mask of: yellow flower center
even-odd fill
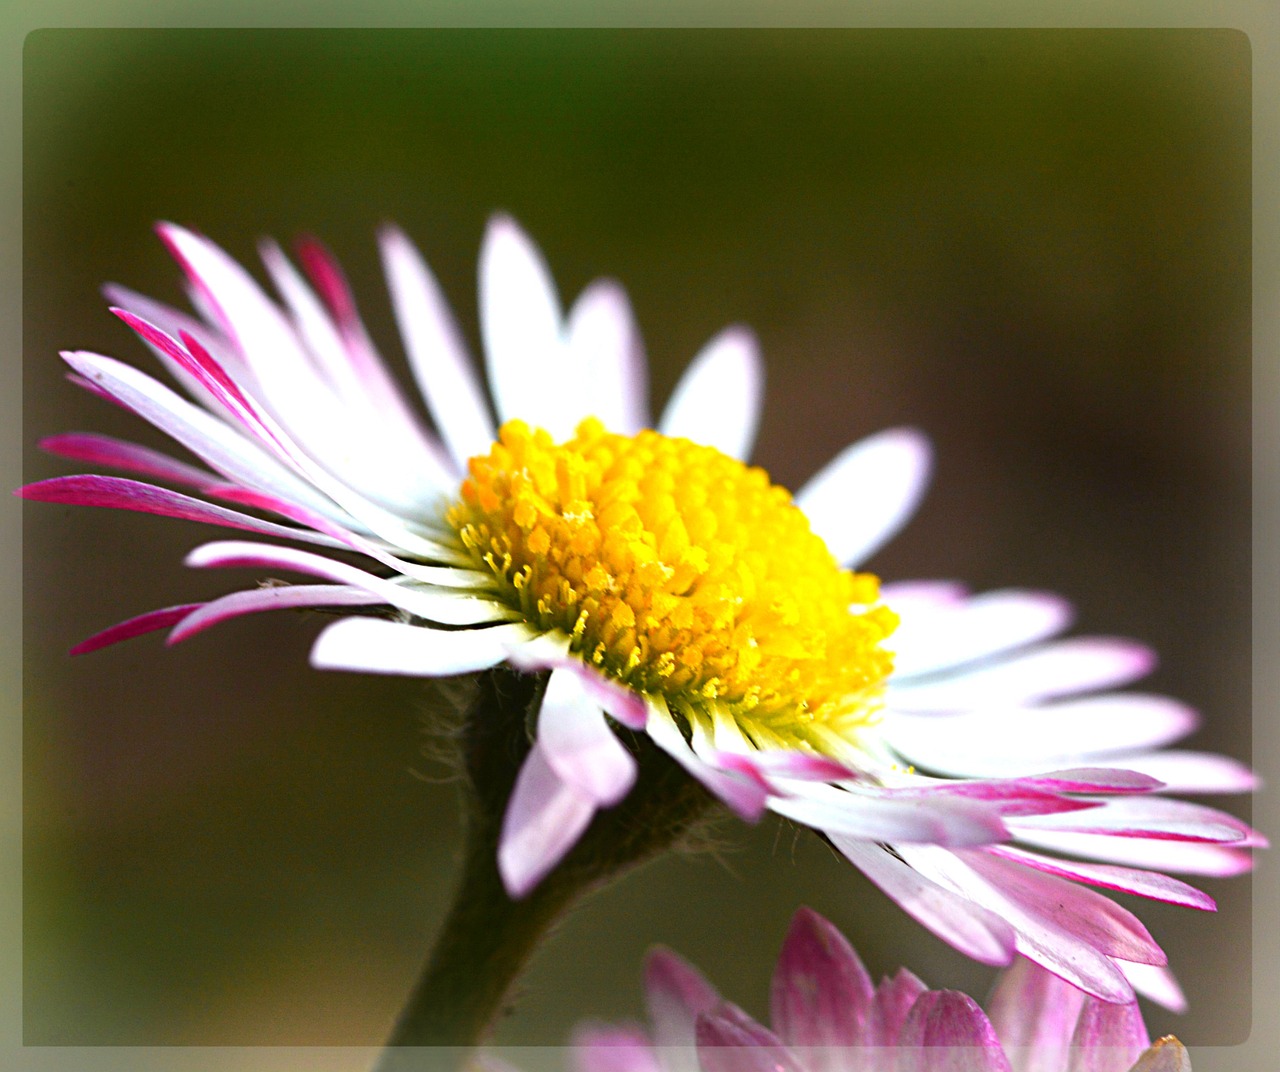
[[[897,625],[897,616],[878,602],[878,578],[841,569],[784,488],[771,484],[766,473],[705,446],[645,430],[631,437],[608,433],[596,419],[587,419],[563,445],[519,421],[506,422],[489,454],[472,458],[460,498],[447,517],[478,566],[492,572],[500,594],[538,628],[567,635],[572,652],[638,692],[660,695],[688,719],[731,716],[754,745],[810,748],[826,752],[832,733],[844,741],[874,714],[893,660],[881,644]]]

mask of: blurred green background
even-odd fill
[[[197,227],[249,263],[259,236],[320,235],[345,262],[373,337],[403,372],[372,235],[389,218],[418,240],[476,347],[474,261],[488,213],[511,211],[543,246],[566,301],[602,273],[625,282],[646,338],[655,401],[664,401],[685,362],[724,323],[744,320],[759,332],[768,365],[767,406],[755,459],[793,488],[851,439],[899,422],[925,428],[939,450],[935,484],[915,523],[870,565],[884,578],[950,577],[978,587],[1051,587],[1076,602],[1081,631],[1139,636],[1162,653],[1148,686],[1194,703],[1207,721],[1190,744],[1249,757],[1250,47],[1235,31],[41,31],[25,47],[24,309],[26,480],[75,470],[33,449],[41,434],[94,429],[164,447],[143,423],[64,382],[58,349],[85,347],[151,367],[150,357],[97,296],[105,280],[180,302],[179,273],[149,229],[161,217]],[[422,721],[437,698],[423,683],[312,672],[305,661],[317,618],[273,615],[237,621],[168,651],[155,636],[74,660],[65,651],[85,635],[135,612],[216,595],[249,579],[183,570],[184,552],[221,532],[129,514],[31,504],[25,511],[25,1038],[26,1044],[376,1044],[387,1032],[448,900],[457,842],[456,793],[422,749]],[[497,1038],[509,1044],[560,1044],[578,1018],[641,1015],[641,956],[658,941],[682,951],[749,1012],[764,1015],[771,964],[795,906],[809,903],[846,930],[875,974],[907,964],[930,983],[983,993],[992,978],[916,926],[806,832],[770,819],[753,829],[726,822],[718,854],[660,861],[592,899],[542,950]],[[1170,953],[1194,1011],[1184,1018],[1149,1009],[1149,1028],[1207,1046],[1238,1043],[1248,1035],[1249,884],[1203,882],[1222,905],[1218,916],[1142,904],[1140,914]]]

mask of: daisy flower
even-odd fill
[[[1069,607],[1058,597],[1019,589],[972,595],[954,583],[881,584],[858,567],[907,520],[926,484],[930,448],[916,430],[890,429],[851,445],[793,496],[747,462],[762,402],[762,370],[754,337],[742,326],[724,329],[692,361],[656,423],[649,418],[643,350],[624,291],[609,280],[590,284],[565,315],[541,253],[508,217],[491,221],[479,259],[479,313],[491,407],[433,275],[401,231],[384,229],[380,249],[405,352],[434,427],[428,428],[376,353],[338,266],[316,243],[300,246],[301,274],[274,243],[260,249],[278,300],[210,240],[167,223],[158,232],[185,271],[196,317],[116,286],[107,289],[116,314],[139,335],[187,397],[133,366],[91,352],[64,352],[75,382],[133,411],[185,447],[203,466],[100,435],[66,434],[43,441],[48,451],[148,478],[90,475],[54,478],[20,489],[28,499],[122,508],[209,522],[287,543],[234,539],[196,547],[188,566],[300,573],[313,583],[248,588],[209,602],[156,609],[89,638],[77,652],[167,627],[171,644],[240,614],[291,607],[351,608],[319,634],[310,658],[316,668],[426,676],[460,675],[503,664],[548,675],[529,750],[506,807],[497,864],[510,897],[525,897],[572,848],[596,814],[627,797],[638,771],[628,734],[643,735],[745,820],[770,810],[817,831],[918,921],[972,958],[1005,966],[1019,953],[1104,1001],[1129,1003],[1136,987],[1174,1008],[1183,1002],[1159,947],[1136,918],[1096,890],[1118,890],[1207,910],[1213,901],[1165,871],[1224,876],[1247,870],[1260,837],[1232,815],[1165,795],[1248,790],[1253,775],[1227,757],[1161,749],[1194,729],[1196,715],[1168,697],[1112,691],[1146,674],[1154,661],[1148,649],[1123,639],[1054,638],[1068,626]]]
[[[771,1030],[722,997],[696,969],[667,949],[654,950],[646,963],[645,988],[651,1027],[591,1024],[578,1028],[573,1051],[578,1072],[1191,1072],[1186,1049],[1168,1036],[1152,1045],[1136,1002],[1117,1004],[1097,1000],[1020,956],[1000,975],[985,1013],[969,996],[955,990],[932,990],[905,968],[875,985],[854,949],[828,920],[803,907],[794,917],[777,962],[770,993]]]

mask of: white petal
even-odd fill
[[[756,437],[763,397],[763,371],[755,337],[746,327],[732,326],[717,334],[695,357],[677,384],[661,418],[658,429],[664,435],[683,438],[714,447],[727,455],[742,460],[749,456]]]
[[[947,714],[896,713],[885,721],[886,736],[893,748],[919,766],[946,774],[981,777],[999,777],[1036,773],[1080,761],[1140,749],[1156,748],[1191,732],[1199,722],[1195,712],[1177,701],[1157,695],[1132,693],[1102,695],[1079,700],[1028,707],[997,707]],[[1107,759],[1128,769],[1136,769],[1129,762]],[[991,741],[1000,741],[999,750],[988,747]]]
[[[1121,960],[1116,960],[1117,965],[1138,993],[1175,1012],[1186,1012],[1187,1002],[1184,994],[1172,972],[1165,966],[1139,964]]]
[[[999,654],[1052,636],[1066,629],[1072,617],[1071,606],[1058,596],[1047,593],[1017,590],[997,590],[940,608],[933,612],[903,616],[890,641],[894,654],[894,676],[900,682],[911,675],[936,672]]]
[[[814,532],[820,536],[841,566],[856,567],[887,542],[913,514],[928,483],[931,467],[931,449],[927,438],[912,428],[886,430],[849,446],[806,483],[795,496],[796,503],[806,515]]]
[[[1149,649],[1132,641],[1109,638],[1079,637],[1044,645],[995,663],[960,672],[939,681],[890,683],[888,708],[905,711],[948,711],[1013,705],[1110,686],[1123,685],[1150,672],[1155,658]]]
[[[596,811],[596,805],[583,793],[560,779],[546,760],[540,748],[535,745],[521,768],[506,811],[498,851],[498,868],[508,894],[515,899],[523,897],[545,877],[575,844]]]
[[[599,806],[611,806],[623,798],[630,789],[636,777],[636,762],[606,723],[600,708],[587,693],[579,676],[569,670],[561,669],[552,672],[548,681],[538,716],[537,739],[546,760],[562,780],[585,794]]]
[[[610,280],[597,280],[588,286],[575,302],[568,317],[567,340],[571,362],[583,378],[585,401],[583,416],[596,416],[610,431],[631,435],[648,426],[647,377],[643,347],[626,293],[620,285]]]
[[[398,584],[338,561],[297,549],[242,541],[217,541],[200,546],[188,554],[184,564],[195,568],[260,567],[279,568],[301,572],[377,594],[385,602],[431,622],[453,625],[472,625],[518,618],[519,613],[492,600],[482,599],[457,589],[430,588],[420,585]]]
[[[503,215],[491,219],[480,254],[479,277],[481,330],[490,385],[500,421],[518,418],[548,431],[557,442],[571,436],[580,407],[576,403],[577,384],[573,382],[561,336],[561,312],[552,277],[539,250],[513,220]]]
[[[896,798],[890,793],[847,791],[823,784],[799,785],[793,784],[789,796],[771,796],[769,810],[829,834],[837,833],[876,842],[917,842],[958,846],[988,844],[1007,839],[1008,835],[995,807],[982,802],[941,794]]]
[[[311,651],[311,664],[317,668],[430,677],[456,675],[489,668],[503,661],[510,646],[528,636],[527,628],[519,624],[502,625],[480,629],[443,630],[374,618],[354,617],[340,620],[327,628],[319,635]]]
[[[1255,789],[1259,786],[1259,777],[1244,764],[1228,756],[1202,752],[1172,750],[1129,757],[1125,756],[1114,757],[1115,765],[1150,775],[1165,783],[1166,792],[1198,794],[1243,792]]]
[[[439,431],[461,470],[470,457],[487,452],[496,436],[492,418],[459,330],[435,278],[413,244],[397,228],[387,227],[380,234],[381,252],[397,321],[414,377],[427,402]]]

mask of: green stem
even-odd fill
[[[546,679],[493,671],[481,679],[479,692],[465,719],[461,740],[470,790],[463,869],[455,899],[419,978],[374,1072],[408,1072],[413,1069],[460,1068],[471,1048],[483,1040],[507,1002],[514,983],[545,936],[580,897],[668,847],[686,834],[706,814],[712,798],[643,736],[619,733],[638,760],[637,784],[620,805],[599,813],[572,851],[529,895],[515,902],[507,896],[495,863],[503,815],[516,777],[530,747],[526,727],[540,702]]]

